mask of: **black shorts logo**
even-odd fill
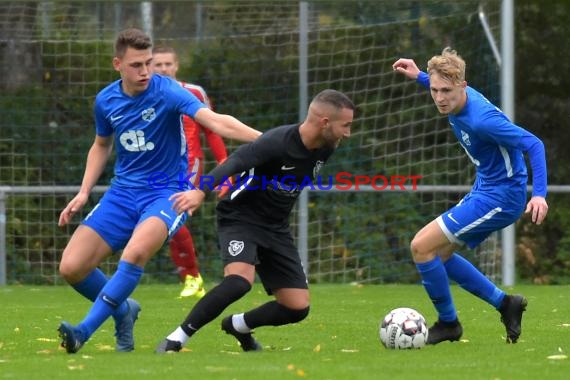
[[[241,241],[232,240],[231,242],[230,240],[228,247],[228,251],[231,256],[236,256],[240,254],[243,251],[244,247],[244,243],[245,242]]]

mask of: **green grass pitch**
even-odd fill
[[[135,328],[136,350],[130,354],[114,352],[113,324],[108,320],[78,354],[70,355],[60,348],[56,329],[62,319],[76,324],[91,306],[69,287],[46,287],[14,286],[0,287],[0,379],[219,379],[345,379],[490,379],[570,379],[570,286],[517,286],[508,293],[524,293],[530,302],[523,319],[523,333],[518,344],[509,345],[504,342],[504,329],[499,320],[499,314],[485,303],[453,285],[452,290],[465,333],[460,342],[447,342],[417,350],[394,351],[385,349],[378,339],[378,323],[391,308],[404,306],[415,308],[423,314],[431,325],[437,315],[420,285],[311,285],[312,306],[310,316],[298,325],[258,328],[255,335],[265,349],[258,353],[243,353],[233,338],[220,330],[221,316],[197,333],[181,353],[160,355],[154,353],[154,346],[182,321],[195,301],[176,299],[180,286],[168,285],[141,285],[133,295],[141,303],[142,311]],[[270,299],[257,284],[250,293],[227,309],[222,316],[254,307]]]

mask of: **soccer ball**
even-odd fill
[[[384,318],[380,324],[379,332],[380,340],[385,347],[391,349],[402,349],[421,348],[426,344],[428,336],[428,330],[425,318],[416,310],[409,308],[398,308],[389,312]]]

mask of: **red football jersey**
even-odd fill
[[[227,158],[227,153],[225,145],[222,139],[219,135],[207,128],[201,125],[188,116],[183,115],[183,125],[188,151],[188,158],[189,170],[193,170],[194,163],[198,160],[200,168],[194,168],[194,171],[198,170],[201,174],[204,158],[204,154],[201,143],[201,132],[205,133],[206,141],[216,161],[219,163]],[[184,88],[191,92],[210,109],[213,109],[209,99],[204,89],[200,86],[184,82],[179,82]]]

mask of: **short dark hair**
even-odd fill
[[[133,48],[137,50],[143,50],[148,49],[152,47],[152,41],[149,35],[141,30],[134,28],[129,28],[120,32],[117,36],[115,43],[115,56],[120,58],[123,57],[126,51],[129,47]]]
[[[338,109],[346,108],[355,111],[356,108],[353,102],[343,93],[339,91],[331,89],[327,89],[322,91],[314,97],[312,102],[324,103],[329,104],[333,106]]]
[[[158,46],[154,46],[152,52],[154,54],[168,53],[173,54],[176,56],[177,56],[177,54],[174,48],[170,46],[164,45],[160,45]]]

